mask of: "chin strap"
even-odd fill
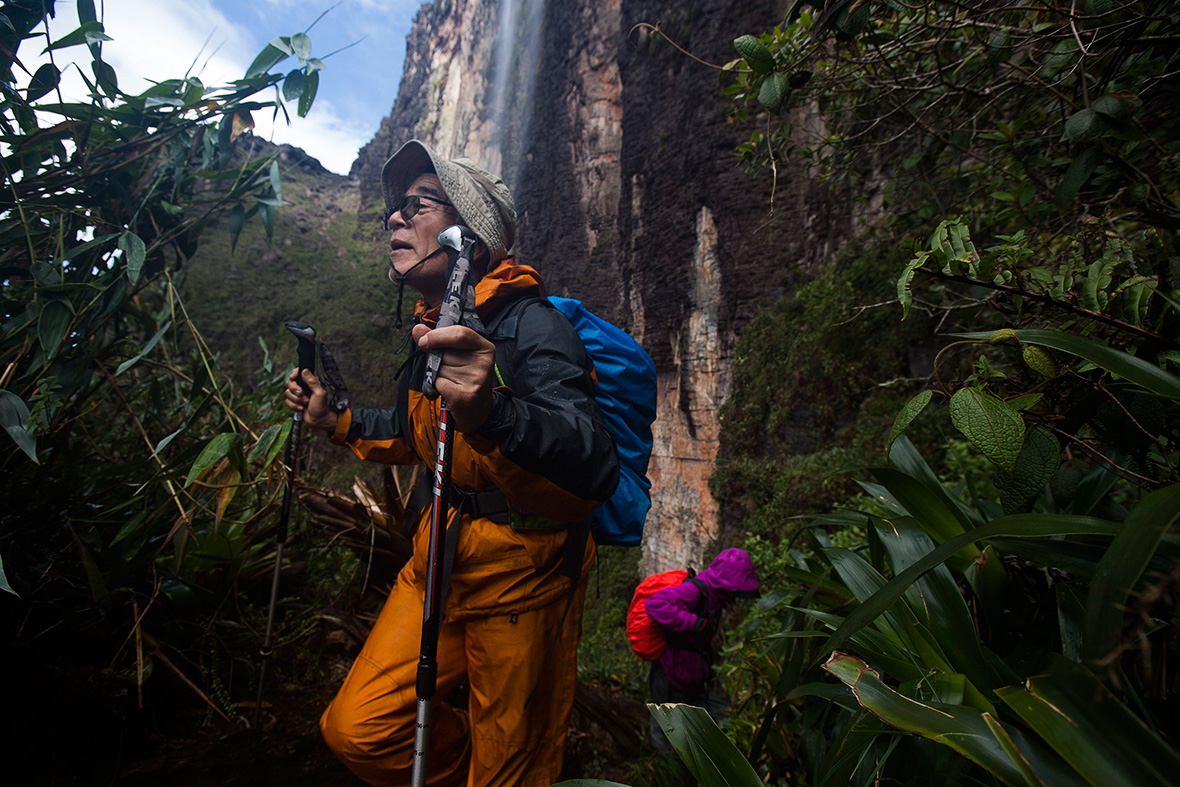
[[[439,254],[444,253],[444,249],[440,247],[426,257],[420,260],[403,274],[397,272],[391,266],[389,274],[390,280],[397,283],[398,287],[397,300],[395,311],[395,330],[401,329],[402,325],[401,311],[403,300],[404,288],[408,275],[426,262]]]

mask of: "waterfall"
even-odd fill
[[[510,188],[516,188],[532,113],[532,93],[539,67],[545,0],[500,0],[497,35],[493,57],[493,72],[490,104],[487,108],[492,146],[500,153],[501,173]]]

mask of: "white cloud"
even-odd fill
[[[115,68],[121,90],[136,94],[151,85],[148,79],[178,78],[190,70],[208,86],[224,84],[243,75],[257,53],[246,28],[228,19],[208,0],[188,0],[181,2],[158,0],[105,0],[103,19],[106,33],[115,40],[103,44],[103,57]],[[280,115],[277,123],[272,123],[270,109],[255,112],[256,133],[275,142],[300,146],[332,172],[346,174],[360,147],[372,136],[373,128],[361,128],[336,111],[330,102],[320,97],[306,119],[297,117],[293,103],[287,106],[292,122],[289,127]],[[77,57],[90,78],[88,53],[83,46],[55,51],[54,60],[64,73],[63,90],[69,99],[82,99],[87,91],[74,69],[66,70],[66,63]],[[61,3],[57,17],[51,24],[51,34],[58,39],[78,26],[73,7]],[[32,72],[45,57],[28,66]],[[272,95],[260,95],[261,100],[271,100]]]

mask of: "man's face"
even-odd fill
[[[406,195],[418,196],[418,211],[410,218],[406,218],[400,209],[389,217],[390,239],[390,263],[393,271],[406,277],[406,282],[418,290],[430,305],[439,305],[445,293],[447,269],[447,256],[441,253],[421,265],[417,264],[438,249],[437,235],[445,228],[458,222],[458,213],[449,203],[438,178],[433,172],[416,177],[407,190]]]

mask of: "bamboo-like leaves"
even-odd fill
[[[138,354],[131,358],[121,363],[117,368],[115,374],[116,377],[120,375],[125,371],[133,366],[141,359],[149,353],[172,326],[171,321],[167,321],[157,332],[144,346]]]
[[[241,450],[241,435],[234,433],[224,433],[216,436],[206,445],[192,466],[184,484],[187,487],[200,477],[216,463],[228,457],[236,466],[241,467],[243,463],[240,458]]]
[[[1161,539],[1180,515],[1180,483],[1157,490],[1146,497],[1131,511],[1118,534],[1100,561],[1089,590],[1084,621],[1084,654],[1090,660],[1103,660],[1116,649],[1123,618],[1123,611],[1130,592],[1159,546]]]
[[[30,413],[28,408],[23,399],[15,394],[6,390],[0,389],[0,425],[27,456],[35,462],[39,462],[36,447],[36,437],[28,430]]]
[[[1093,787],[1163,787],[1180,783],[1180,758],[1172,748],[1155,734],[1086,669],[1060,656],[1051,655],[1047,674],[1032,677],[1021,687],[1013,686],[998,690],[997,695],[1032,728]]]
[[[648,704],[649,709],[685,765],[702,787],[761,787],[762,781],[741,753],[717,726],[704,708],[681,704]]]
[[[1047,537],[1069,535],[1115,536],[1119,526],[1096,518],[1075,516],[1038,514],[1024,514],[1001,518],[949,540],[897,575],[850,614],[822,647],[821,656],[830,653],[879,616],[902,596],[911,584],[931,569],[947,560],[960,549],[974,542],[996,537]]]
[[[939,564],[907,589],[906,596],[910,606],[929,629],[937,633],[939,642],[954,668],[968,677],[976,687],[986,690],[999,686],[998,677],[983,655],[976,627],[956,582],[947,568]],[[930,538],[909,517],[890,521],[878,520],[875,525],[895,573],[899,573],[919,561],[934,549]]]
[[[1014,332],[1020,342],[1048,347],[1080,357],[1130,382],[1167,399],[1180,400],[1180,379],[1150,362],[1094,341],[1060,331],[1045,329],[1022,329]],[[957,334],[960,338],[973,339],[986,339],[992,335],[986,332]]]
[[[946,500],[934,493],[926,486],[908,474],[891,468],[872,468],[871,472],[891,494],[894,498],[937,543],[942,543],[964,533],[966,529]],[[979,549],[973,544],[966,544],[957,556],[964,561],[974,560]]]
[[[1038,787],[1063,783],[1059,781],[1046,781],[1050,774],[1036,774],[1027,759],[1013,755],[1019,750],[1003,726],[991,715],[969,707],[918,701],[902,696],[885,685],[878,674],[857,658],[835,652],[823,667],[850,687],[861,705],[892,726],[942,743],[982,766],[1008,784]],[[988,724],[989,717],[995,724]]]

